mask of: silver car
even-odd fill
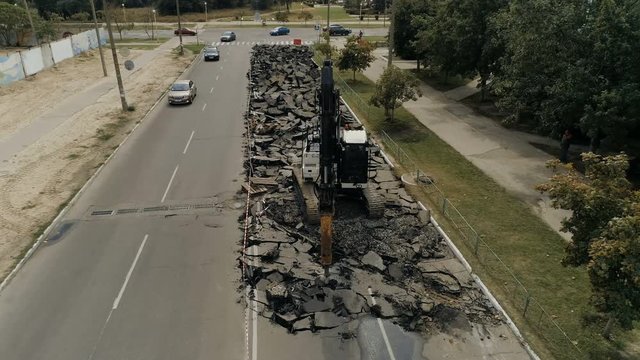
[[[194,82],[190,80],[178,80],[172,85],[168,94],[168,100],[169,104],[177,104],[192,103],[197,94],[197,89]]]
[[[234,32],[230,31],[224,31],[221,37],[221,42],[230,42],[236,40],[236,35]]]

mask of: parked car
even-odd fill
[[[179,35],[180,33],[183,35],[190,35],[194,36],[198,33],[196,32],[198,31],[187,28],[180,28],[182,29],[177,29],[174,31],[174,35]]]
[[[345,28],[341,25],[337,24],[331,24],[328,29],[330,37],[331,36],[346,36],[351,34],[353,30]],[[323,27],[323,31],[327,32],[327,27]]]
[[[221,39],[222,42],[228,42],[236,40],[236,35],[234,32],[230,31],[227,31],[222,34]]]
[[[194,82],[190,80],[178,80],[173,83],[168,94],[168,100],[169,104],[177,104],[192,103],[197,94],[197,90],[196,86]]]
[[[217,62],[220,58],[220,54],[217,47],[206,47],[204,50],[203,55],[204,61],[212,60]]]
[[[271,36],[288,35],[289,35],[290,31],[290,29],[286,27],[284,27],[280,26],[282,27],[277,27],[271,30],[270,33]]]

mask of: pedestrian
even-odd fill
[[[561,162],[566,163],[568,162],[568,158],[569,148],[571,143],[572,137],[572,133],[567,129],[564,133],[561,140],[560,145],[560,156],[559,158]]]
[[[359,40],[362,39],[363,35],[363,31],[361,30],[360,29],[358,38]]]

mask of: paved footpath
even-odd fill
[[[535,186],[548,180],[552,173],[544,164],[553,157],[533,146],[531,142],[540,143],[552,146],[559,146],[558,142],[544,137],[506,129],[487,117],[476,114],[473,110],[458,102],[466,94],[471,95],[474,90],[466,86],[443,93],[421,83],[422,97],[404,104],[405,108],[416,117],[419,121],[485,173],[519,199],[530,205],[534,212],[565,239],[570,240],[570,234],[560,231],[561,220],[570,214],[568,211],[553,209],[548,197],[535,190]],[[377,81],[387,65],[387,48],[375,50],[376,60],[363,74],[373,81]],[[465,209],[460,209],[463,214]]]

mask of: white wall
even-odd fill
[[[44,69],[44,65],[42,55],[42,51],[40,47],[37,47],[32,49],[20,52],[22,57],[22,61],[24,69],[25,75],[32,75]]]
[[[25,76],[21,61],[20,54],[16,52],[17,53],[11,53],[6,56],[0,55],[0,85],[7,85],[15,81],[22,80]]]
[[[54,62],[58,63],[66,59],[73,57],[73,50],[71,44],[71,38],[66,38],[61,40],[50,43]]]

